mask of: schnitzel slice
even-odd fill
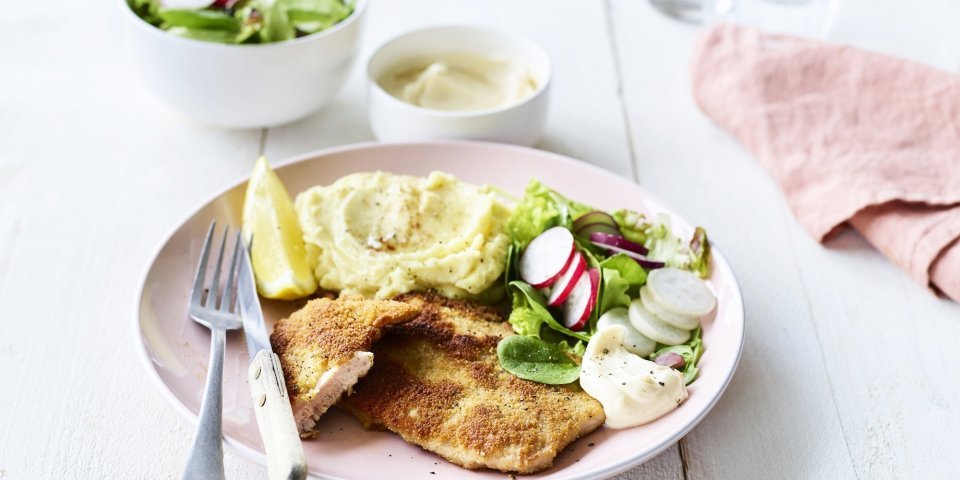
[[[324,298],[313,300],[287,318],[281,320],[277,323],[271,336],[271,343],[280,360],[291,401],[294,417],[301,436],[307,437],[321,415],[370,370],[375,355],[369,351],[382,332],[382,327],[411,320],[421,311],[417,306],[395,301],[366,300],[361,297],[342,297],[335,300]]]
[[[558,453],[575,439],[598,428],[606,420],[601,404],[581,390],[577,384],[557,386],[522,380],[503,370],[497,360],[496,347],[500,339],[514,333],[496,310],[471,302],[447,299],[431,293],[416,293],[397,297],[421,310],[418,317],[406,323],[388,327],[386,335],[372,348],[377,360],[368,375],[358,383],[353,394],[341,400],[338,405],[352,413],[368,428],[385,428],[422,447],[466,468],[491,468],[507,472],[530,473],[549,467]]]

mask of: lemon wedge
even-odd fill
[[[265,157],[261,156],[257,161],[247,187],[243,209],[242,228],[244,237],[252,240],[251,259],[258,291],[262,297],[287,300],[299,298],[312,294],[318,287],[306,254],[302,232],[290,195],[279,178],[269,165]]]

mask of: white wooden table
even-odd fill
[[[371,6],[362,55],[347,86],[328,109],[296,124],[262,131],[224,131],[196,125],[153,99],[121,63],[113,12],[115,2],[9,1],[0,6],[0,375],[0,479],[67,478],[179,478],[193,428],[167,405],[148,380],[135,352],[134,301],[149,257],[169,230],[210,195],[247,174],[259,152],[276,161],[305,151],[372,139],[365,116],[361,61],[386,38],[415,27],[446,22],[486,24],[526,34],[545,46],[555,61],[556,83],[549,126],[540,148],[579,158],[636,180],[708,230],[738,274],[746,301],[747,337],[739,370],[717,407],[691,434],[657,458],[619,477],[624,478],[956,478],[960,469],[960,305],[932,297],[856,235],[847,232],[825,249],[806,235],[790,215],[775,185],[740,146],[697,111],[689,92],[686,67],[696,28],[663,18],[644,0],[377,1]],[[830,37],[956,70],[960,61],[960,4],[952,0],[917,2],[847,0],[841,7]],[[226,452],[228,478],[264,478],[263,467]]]

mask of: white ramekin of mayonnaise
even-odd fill
[[[380,140],[391,141],[437,139],[464,139],[503,142],[529,146],[536,143],[543,131],[547,116],[551,75],[551,66],[547,54],[535,43],[522,37],[487,28],[463,26],[445,26],[418,30],[397,37],[380,47],[368,61],[369,118],[373,132]]]

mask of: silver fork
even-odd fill
[[[189,314],[192,319],[211,330],[211,350],[205,390],[202,400],[197,428],[183,475],[184,480],[203,479],[224,479],[222,439],[222,381],[226,331],[240,328],[242,323],[235,304],[237,286],[235,280],[242,246],[240,231],[236,235],[232,259],[228,268],[226,281],[218,301],[219,283],[230,227],[225,227],[211,283],[204,296],[204,287],[208,260],[217,221],[212,221],[203,246],[190,296]]]

